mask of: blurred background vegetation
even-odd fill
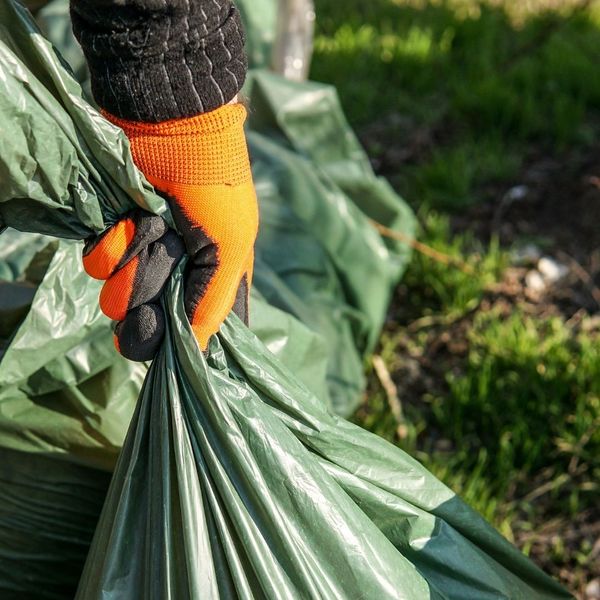
[[[378,173],[388,178],[413,207],[420,219],[420,240],[450,258],[442,261],[417,253],[394,301],[378,354],[370,365],[370,387],[355,420],[415,455],[548,571],[565,583],[579,598],[600,598],[600,153],[600,5],[582,0],[428,0],[316,0],[317,32],[311,78],[335,84],[352,125],[356,128]]]

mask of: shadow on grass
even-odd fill
[[[351,122],[367,132],[365,142],[383,174],[393,176],[415,165],[419,166],[410,190],[401,188],[413,202],[424,201],[448,208],[456,208],[473,202],[473,187],[485,181],[509,178],[518,169],[528,144],[541,144],[554,149],[591,142],[597,129],[591,125],[600,108],[600,28],[590,11],[567,10],[524,15],[517,22],[505,7],[461,2],[426,3],[420,8],[387,0],[345,0],[316,0],[318,29],[312,77],[336,84]]]

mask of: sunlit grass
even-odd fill
[[[525,156],[525,144],[535,142],[556,151],[569,144],[590,142],[597,132],[587,117],[600,107],[600,78],[597,70],[600,59],[600,31],[598,27],[599,11],[573,12],[577,2],[491,2],[457,1],[420,3],[384,0],[334,2],[330,0],[317,0],[318,28],[312,77],[336,84],[351,122],[359,127],[394,113],[411,116],[417,126],[445,132],[430,157],[417,165],[401,190],[413,204],[422,201],[425,188],[428,204],[459,208],[471,200],[469,195],[485,177],[514,175]],[[447,185],[426,185],[438,172]],[[490,148],[500,160],[496,170],[490,159]],[[448,158],[448,170],[440,166],[440,156]]]
[[[375,130],[364,138],[371,157],[386,157],[384,173],[415,208],[421,221],[420,240],[455,259],[452,267],[417,253],[407,272],[378,352],[399,384],[405,419],[400,428],[390,409],[386,393],[373,373],[365,404],[355,418],[362,425],[405,448],[528,553],[535,546],[537,532],[554,521],[558,532],[585,512],[596,510],[600,472],[600,328],[590,315],[573,325],[557,313],[550,316],[530,314],[519,302],[504,307],[489,297],[489,290],[501,281],[510,261],[509,249],[502,249],[495,240],[484,244],[468,232],[452,233],[446,212],[457,213],[472,205],[492,200],[484,194],[491,184],[511,186],[532,149],[550,155],[587,146],[600,137],[600,3],[594,2],[585,11],[573,12],[580,0],[477,1],[473,0],[316,0],[318,28],[312,77],[336,84],[351,123],[359,130]],[[585,585],[595,559],[588,539],[574,546],[558,533],[536,555],[575,585]],[[385,156],[389,145],[401,148],[412,143],[411,131],[429,140],[423,149],[395,163]],[[450,343],[458,336],[461,350],[428,356],[434,347]],[[410,387],[411,370],[416,371],[421,386]]]
[[[428,210],[420,237],[434,248],[457,259],[468,271],[416,255],[403,281],[403,323],[391,324],[381,340],[380,353],[392,373],[403,367],[407,355],[424,356],[432,342],[431,330],[442,336],[445,328],[454,336],[451,325],[465,318],[469,327],[460,331],[467,349],[464,356],[438,358],[449,366],[441,387],[424,392],[416,404],[413,397],[405,407],[407,421],[402,438],[398,438],[398,425],[390,410],[382,388],[373,377],[365,407],[358,413],[358,422],[414,454],[466,500],[500,528],[511,539],[517,512],[528,511],[532,521],[539,517],[535,502],[518,502],[543,484],[552,498],[549,514],[573,515],[595,506],[600,480],[600,326],[591,316],[574,326],[559,316],[545,317],[530,316],[517,305],[508,313],[505,305],[496,306],[487,297],[508,264],[509,256],[494,242],[485,247],[469,234],[451,235],[447,218]],[[413,328],[421,320],[424,327]],[[437,443],[443,440],[443,452]]]

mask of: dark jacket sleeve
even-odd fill
[[[100,106],[115,116],[134,121],[155,122],[188,117],[213,110],[233,99],[244,84],[247,67],[244,45],[245,38],[239,13],[230,0],[71,0],[71,15],[74,32],[82,47],[90,69],[94,97]]]

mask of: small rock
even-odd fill
[[[513,253],[513,260],[516,265],[536,265],[542,256],[542,252],[540,248],[533,244],[528,244],[518,248]]]
[[[538,270],[533,270],[528,272],[525,278],[526,287],[531,291],[535,293],[539,293],[543,292],[546,288],[546,282]]]
[[[549,257],[544,257],[539,260],[537,267],[539,272],[548,283],[555,283],[562,279],[569,273],[569,268],[566,266]]]
[[[586,587],[585,594],[586,592],[586,600],[600,600],[600,577],[591,581]]]
[[[504,197],[504,202],[512,202],[524,200],[528,196],[529,192],[529,187],[525,185],[519,185],[513,187],[507,191]]]

